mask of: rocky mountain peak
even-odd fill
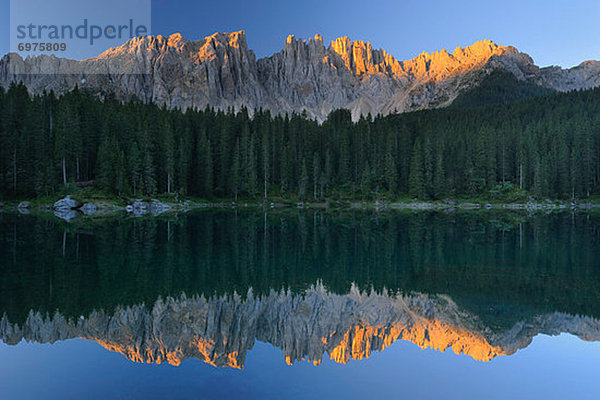
[[[286,43],[285,41],[286,46],[291,45],[296,42],[296,38],[295,35],[291,34],[286,38]]]
[[[246,50],[248,49],[246,37],[246,32],[242,30],[234,32],[226,33],[216,33],[204,39],[206,41],[216,41],[221,44],[226,45],[233,48],[245,49]]]
[[[194,42],[194,54],[191,56],[198,62],[203,62],[207,60],[220,59],[224,61],[246,64],[248,68],[255,69],[255,57],[253,52],[248,49],[245,31],[238,31],[229,33],[216,33],[202,40]]]
[[[244,52],[248,52],[245,32],[243,31],[228,33],[215,33],[203,39],[196,41],[187,40],[179,33],[174,33],[168,36],[157,35],[155,36],[143,36],[132,38],[122,45],[114,48],[108,49],[95,59],[108,59],[116,57],[121,57],[125,55],[133,55],[147,53],[154,53],[158,56],[164,55],[168,53],[182,53],[186,56],[191,57],[195,54],[202,53],[206,53],[207,49],[217,50],[217,48],[230,49],[239,49]]]
[[[399,72],[400,65],[396,59],[389,55],[383,50],[373,48],[370,42],[366,42],[362,40],[352,41],[349,37],[345,36],[332,41],[329,48],[331,52],[339,56],[346,68],[351,71],[354,75],[361,76],[385,73],[392,74]]]
[[[350,108],[355,119],[367,114],[384,114],[447,106],[463,91],[477,86],[485,75],[497,69],[508,71],[519,79],[557,90],[589,89],[600,85],[600,62],[588,62],[567,70],[556,67],[538,69],[530,57],[513,47],[501,46],[490,40],[483,40],[466,47],[458,47],[451,53],[444,49],[433,53],[424,52],[410,60],[400,61],[382,49],[375,49],[369,41],[353,40],[346,36],[335,39],[326,48],[320,34],[306,40],[289,35],[281,51],[259,61],[248,47],[244,31],[216,33],[198,41],[187,40],[180,34],[137,37],[90,60],[76,61],[44,56],[23,59],[17,56],[7,56],[0,60],[0,86],[6,87],[12,82],[23,81],[34,94],[50,89],[58,93],[71,89],[77,84],[88,88],[114,92],[119,97],[140,99],[183,109],[194,107],[203,108],[209,105],[219,109],[247,107],[251,111],[259,108],[268,109],[275,113],[304,112],[322,122],[333,109]]]
[[[457,47],[452,54],[453,56],[458,58],[471,56],[477,58],[489,58],[493,54],[497,52],[501,52],[506,51],[507,47],[498,45],[498,44],[490,40],[485,39],[483,40],[477,41],[473,44],[469,46],[463,47]]]
[[[483,40],[466,47],[458,47],[451,53],[444,49],[430,54],[426,52],[422,53],[414,59],[403,62],[403,70],[413,76],[418,80],[422,80],[439,82],[455,76],[469,72],[482,67],[494,56],[500,56],[506,52],[508,48],[497,44],[488,40]]]
[[[187,43],[187,40],[183,38],[183,36],[179,33],[174,33],[167,38],[167,45],[170,47],[176,47],[174,48],[180,47],[186,43]]]

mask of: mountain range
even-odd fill
[[[510,46],[502,46],[486,39],[464,48],[458,47],[451,53],[443,50],[430,54],[424,52],[411,60],[399,61],[383,49],[374,49],[369,42],[354,41],[347,37],[338,38],[326,46],[320,34],[304,41],[292,35],[286,39],[283,49],[269,57],[258,59],[247,44],[245,31],[230,33],[217,33],[197,41],[186,40],[180,34],[136,37],[119,47],[109,49],[95,58],[78,61],[43,55],[24,59],[16,54],[7,54],[0,62],[0,85],[6,87],[12,82],[23,82],[32,93],[53,90],[60,93],[78,86],[105,93],[113,92],[121,99],[136,99],[180,109],[213,107],[224,110],[230,108],[267,109],[274,113],[306,112],[309,117],[323,121],[332,110],[343,108],[350,109],[355,120],[362,115],[385,114],[448,106],[461,94],[477,87],[494,71],[508,72],[517,81],[552,91],[566,91],[592,88],[600,85],[600,61],[588,61],[569,69],[536,66],[531,57]]]

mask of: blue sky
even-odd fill
[[[409,59],[424,51],[432,52],[444,48],[450,51],[459,46],[466,46],[480,39],[489,39],[504,45],[512,45],[531,55],[538,65],[558,65],[569,67],[589,59],[600,59],[600,0],[565,1],[542,0],[472,1],[455,1],[409,0],[405,1],[377,0],[315,1],[230,0],[226,2],[196,0],[152,0],[152,33],[166,35],[179,31],[188,39],[198,39],[217,31],[246,30],[249,45],[259,57],[269,55],[281,49],[288,33],[305,38],[320,32],[327,43],[339,36],[349,36],[353,39],[368,40],[376,47],[385,49],[400,60]],[[0,54],[7,53],[9,46],[9,0],[0,0]]]

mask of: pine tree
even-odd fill
[[[415,142],[413,149],[409,180],[409,192],[411,196],[421,199],[425,198],[425,186],[424,173],[423,162],[422,147],[420,137]]]
[[[231,181],[230,186],[230,190],[233,194],[236,202],[238,200],[238,196],[240,192],[241,186],[241,174],[240,165],[241,161],[240,146],[239,140],[237,140],[234,150],[233,157],[233,162],[231,167],[230,176]]]
[[[299,181],[299,197],[302,201],[306,199],[307,190],[309,182],[309,180],[308,171],[306,165],[306,160],[303,158],[302,162],[301,173]]]
[[[98,185],[101,188],[108,191],[112,191],[113,189],[112,183],[113,183],[110,150],[110,143],[108,138],[105,138],[100,145],[98,150],[97,161],[97,169],[96,173]]]
[[[370,192],[373,185],[372,172],[369,162],[367,161],[361,175],[361,190],[364,197],[369,197]]]
[[[181,137],[179,141],[179,145],[177,151],[176,165],[177,175],[178,190],[180,194],[185,195],[188,193],[188,187],[190,179],[191,173],[190,175],[191,153],[190,146],[188,142],[188,136],[187,134]]]
[[[333,162],[331,153],[328,149],[326,153],[325,164],[325,185],[326,189],[325,189],[328,193],[331,189],[332,184],[333,186],[333,179],[334,175]]]
[[[398,187],[398,174],[394,157],[390,149],[386,154],[385,165],[385,179],[387,188],[391,194],[396,194]]]
[[[165,155],[165,163],[164,167],[166,175],[166,192],[170,194],[171,193],[172,185],[174,180],[175,168],[175,146],[173,129],[169,123],[165,121],[163,131],[164,137]]]
[[[198,166],[197,164],[198,176],[200,181],[199,188],[199,196],[206,198],[211,198],[213,194],[213,162],[211,144],[205,133],[202,133],[198,145],[197,158]]]
[[[257,190],[258,182],[258,167],[254,136],[250,137],[250,142],[248,150],[248,167],[246,172],[247,180],[247,185],[249,194],[253,197],[257,196],[258,188]]]
[[[270,161],[269,142],[267,130],[263,136],[263,150],[262,154],[263,162],[263,198],[265,202],[267,200],[269,185],[269,169]]]
[[[157,189],[155,174],[152,157],[150,151],[146,150],[143,156],[142,173],[143,193],[147,195],[152,195],[156,193]]]
[[[131,146],[129,150],[127,159],[128,163],[129,178],[131,186],[133,190],[133,194],[137,195],[140,185],[142,174],[142,159],[139,148],[136,141],[134,141]]]
[[[433,181],[433,194],[436,199],[441,199],[446,192],[446,176],[444,168],[443,151],[441,146],[436,153],[434,174]]]
[[[313,175],[312,173],[313,181],[313,199],[316,201],[318,198],[318,188],[319,180],[321,175],[320,164],[320,159],[318,153],[314,153],[313,158]]]

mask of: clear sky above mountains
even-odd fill
[[[246,30],[250,49],[254,49],[258,57],[267,56],[282,49],[286,36],[294,33],[297,37],[308,38],[319,32],[327,43],[339,36],[348,36],[355,40],[368,40],[377,48],[383,48],[400,60],[412,58],[423,51],[432,52],[445,48],[451,51],[458,46],[467,46],[480,39],[489,39],[503,45],[512,45],[532,56],[539,66],[555,64],[570,67],[590,59],[600,59],[600,0],[563,1],[548,0],[462,1],[409,0],[405,1],[379,0],[348,0],[344,1],[310,0],[305,1],[269,0],[231,0],[224,2],[197,0],[152,0],[152,33],[167,35],[179,31],[187,39],[199,39],[218,31]],[[5,54],[9,48],[9,0],[0,0],[0,53]]]

